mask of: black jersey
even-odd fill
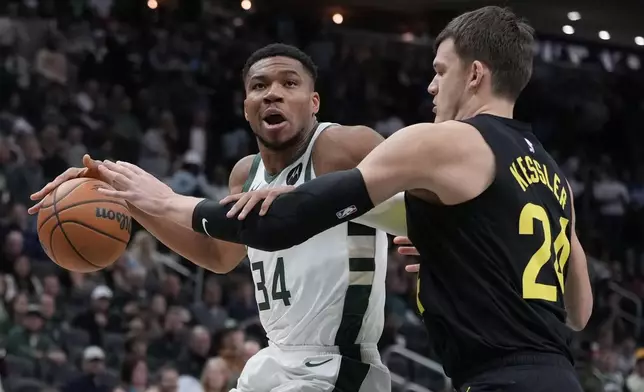
[[[572,361],[569,345],[571,332],[567,326],[563,295],[567,264],[570,253],[572,202],[567,183],[561,170],[530,130],[530,126],[516,120],[489,115],[479,115],[465,121],[477,129],[492,149],[496,160],[496,173],[494,181],[481,195],[467,202],[453,206],[430,204],[407,193],[406,200],[409,237],[421,254],[421,265],[419,275],[418,305],[424,319],[432,344],[448,375],[458,382],[470,377],[490,364],[511,354],[524,353],[558,353]]]

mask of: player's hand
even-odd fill
[[[80,168],[73,167],[68,169],[46,185],[40,190],[30,196],[31,200],[40,200],[37,204],[28,209],[29,214],[37,214],[41,207],[44,198],[57,187],[64,182],[75,178],[86,177],[99,179],[103,180],[100,175],[98,168],[101,162],[93,159],[86,153],[83,158],[83,163],[84,167]]]
[[[420,255],[417,249],[413,245],[409,238],[403,236],[399,236],[394,238],[394,244],[399,245],[398,252],[403,255],[418,256]],[[419,271],[419,264],[406,265],[405,270],[413,273]]]
[[[165,201],[177,194],[167,185],[149,173],[137,166],[131,163],[118,161],[116,163],[106,160],[98,167],[102,180],[111,185],[114,189],[99,188],[97,191],[109,197],[121,198],[140,210],[152,216],[160,216],[164,214],[164,209]]]
[[[239,212],[238,219],[243,220],[256,205],[259,202],[263,200],[259,214],[261,216],[265,215],[275,198],[281,194],[289,192],[296,188],[293,186],[282,186],[268,189],[262,189],[254,191],[230,195],[221,200],[220,204],[224,205],[234,201],[236,201],[235,205],[231,208],[227,214],[228,219],[236,216]]]

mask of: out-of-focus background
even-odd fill
[[[243,116],[241,70],[247,56],[260,46],[277,41],[298,45],[313,57],[321,71],[318,87],[322,97],[321,120],[352,124],[368,124],[387,137],[406,124],[433,120],[427,86],[432,77],[432,39],[456,14],[491,2],[460,0],[339,0],[331,6],[322,1],[227,0],[0,0],[0,342],[0,391],[165,391],[227,391],[234,383],[247,358],[267,343],[258,319],[253,284],[246,262],[229,275],[215,275],[196,268],[136,227],[126,255],[104,271],[82,275],[63,271],[47,259],[38,242],[34,219],[26,214],[30,195],[68,167],[80,165],[82,155],[131,161],[168,182],[177,193],[218,199],[226,195],[228,172],[238,159],[258,149]],[[535,132],[565,169],[574,190],[579,234],[588,253],[595,292],[595,309],[589,326],[574,339],[580,377],[587,392],[644,392],[644,351],[640,351],[644,273],[644,47],[643,2],[617,1],[599,5],[573,0],[563,0],[549,4],[539,1],[506,2],[538,29],[534,77],[517,105],[517,117],[534,123]],[[394,375],[395,391],[442,391],[449,387],[434,360],[414,306],[415,277],[403,271],[409,260],[392,251],[388,260],[386,327],[379,346]]]

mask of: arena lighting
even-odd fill
[[[241,1],[241,8],[245,10],[250,10],[252,7],[252,2],[249,0],[245,0]]]
[[[412,32],[407,32],[403,34],[402,34],[401,38],[403,42],[413,42],[415,38],[415,37]]]
[[[147,3],[147,5],[149,8],[154,10],[155,9],[158,7],[158,2],[155,0],[149,0]]]
[[[639,46],[644,46],[644,37],[640,36],[636,36],[638,37],[635,37],[635,44]]]
[[[568,12],[567,16],[570,21],[577,21],[581,19],[581,16],[579,12],[575,11],[570,11],[572,12]]]
[[[344,19],[342,14],[338,13],[335,13],[332,17],[333,22],[336,24],[342,24]]]
[[[603,30],[599,32],[599,38],[603,40],[608,40],[610,39],[610,35],[607,31]]]
[[[562,31],[566,34],[569,35],[574,34],[575,31],[573,27],[569,25],[565,25],[562,27]]]

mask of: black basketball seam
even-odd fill
[[[58,221],[62,228],[62,223],[75,223],[92,230],[103,235],[120,242],[125,244],[129,243],[128,242],[114,236],[96,228],[79,221],[73,220],[66,220],[64,221]]]
[[[81,182],[69,190],[69,192],[62,197],[59,201],[63,200],[66,197],[74,190],[81,185],[89,181],[84,181],[82,182]],[[54,194],[52,195],[52,199],[54,199],[54,202],[52,204],[48,205],[43,204],[40,208],[48,208],[55,204],[56,202],[56,200],[54,198],[55,195],[57,190],[58,190],[58,186],[54,191]],[[79,177],[75,177],[74,179],[81,178]],[[87,180],[91,180],[93,179],[89,179]]]
[[[69,239],[63,227],[60,223],[60,221],[58,213],[56,206],[57,205],[57,201],[56,196],[58,188],[56,188],[52,197],[54,201],[53,203],[54,213],[56,214],[57,224],[56,226],[59,226],[65,238],[70,246],[79,257],[86,262],[98,268],[102,268],[104,267],[97,266],[89,261],[78,251],[74,245]]]
[[[127,208],[127,204],[121,203],[117,201],[109,199],[93,199],[91,200],[86,200],[79,202],[74,203],[67,206],[63,208],[58,211],[59,213],[79,205],[88,204],[95,202],[102,202],[106,203],[117,204]],[[46,218],[38,228],[38,230],[53,216],[56,214],[55,212]]]

